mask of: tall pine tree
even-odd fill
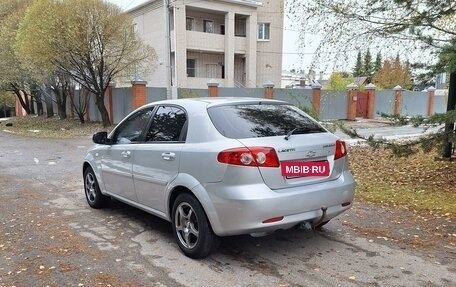
[[[376,58],[374,64],[374,74],[376,74],[382,67],[382,59],[381,54],[379,51],[376,55]]]
[[[371,79],[374,73],[374,69],[372,61],[372,57],[369,49],[368,49],[365,54],[364,57],[364,64],[363,68],[364,72],[364,76],[369,77],[367,78]]]
[[[361,51],[359,51],[357,57],[356,63],[353,71],[353,75],[354,77],[358,77],[363,76],[363,69],[362,56]]]

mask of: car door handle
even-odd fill
[[[175,153],[169,152],[164,152],[166,153],[162,153],[162,157],[164,160],[168,160],[169,161],[174,160],[175,156]]]
[[[129,158],[131,154],[131,152],[129,151],[124,151],[121,153],[122,157],[127,158]]]

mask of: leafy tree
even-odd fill
[[[73,81],[79,84],[93,94],[104,126],[111,124],[104,102],[105,93],[110,82],[114,80],[123,71],[133,70],[137,71],[139,68],[150,69],[153,65],[156,57],[153,49],[143,44],[134,31],[132,20],[129,15],[122,13],[119,7],[101,0],[67,0],[63,1],[51,0],[37,0],[28,10],[21,24],[17,38],[17,47],[20,54],[36,67],[40,67],[49,73],[64,74],[70,76]]]
[[[29,93],[28,87],[30,76],[20,65],[20,61],[14,50],[14,46],[15,38],[19,23],[26,10],[26,8],[30,1],[26,0],[0,0],[0,90],[5,91],[10,91],[14,93],[24,109],[28,114],[31,113],[31,107],[29,99],[30,94]]]
[[[9,92],[3,92],[1,93],[0,94],[0,117],[6,117],[6,111],[7,107],[14,107],[15,105],[15,95]]]
[[[379,87],[386,89],[391,89],[398,85],[406,89],[411,89],[413,85],[410,74],[406,66],[402,65],[398,59],[394,60],[385,60],[382,67],[376,74],[373,79],[373,82]]]
[[[15,104],[15,98],[13,94],[8,92],[3,92],[1,93],[0,94],[0,105],[4,106],[13,107]]]
[[[316,55],[333,55],[339,58],[341,53],[348,53],[358,48],[359,42],[368,40],[370,44],[380,47],[399,47],[403,50],[414,51],[420,51],[420,57],[421,67],[450,73],[449,96],[447,108],[448,112],[455,110],[456,100],[456,2],[452,0],[379,0],[364,1],[352,0],[297,0],[288,2],[288,8],[292,15],[293,20],[299,21],[302,27],[306,27],[306,31],[324,34],[325,41],[321,41]],[[442,157],[451,158],[452,143],[448,140],[454,132],[455,121],[448,115],[442,152]],[[432,60],[440,54],[440,60],[437,66]]]
[[[357,58],[353,73],[354,78],[355,77],[359,77],[363,76],[363,70],[362,55],[360,50],[357,55]]]
[[[345,90],[348,85],[354,81],[353,77],[348,77],[348,73],[346,72],[333,72],[330,77],[328,83],[327,89],[330,90]]]

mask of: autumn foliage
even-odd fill
[[[409,69],[404,65],[402,65],[400,61],[396,59],[397,60],[385,60],[381,68],[375,75],[373,81],[377,86],[386,89],[391,89],[398,85],[406,89],[411,89],[413,85]]]

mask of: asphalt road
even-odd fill
[[[182,255],[173,239],[169,223],[118,202],[113,202],[109,208],[101,210],[93,210],[85,203],[81,171],[82,160],[86,149],[91,143],[89,139],[65,140],[31,139],[0,132],[0,286],[223,286],[456,286],[456,266],[454,253],[443,253],[437,257],[376,239],[361,236],[342,222],[350,219],[350,213],[335,219],[321,231],[290,230],[259,238],[240,236],[225,238],[218,252],[203,260],[192,260]],[[365,220],[377,220],[374,216]]]

